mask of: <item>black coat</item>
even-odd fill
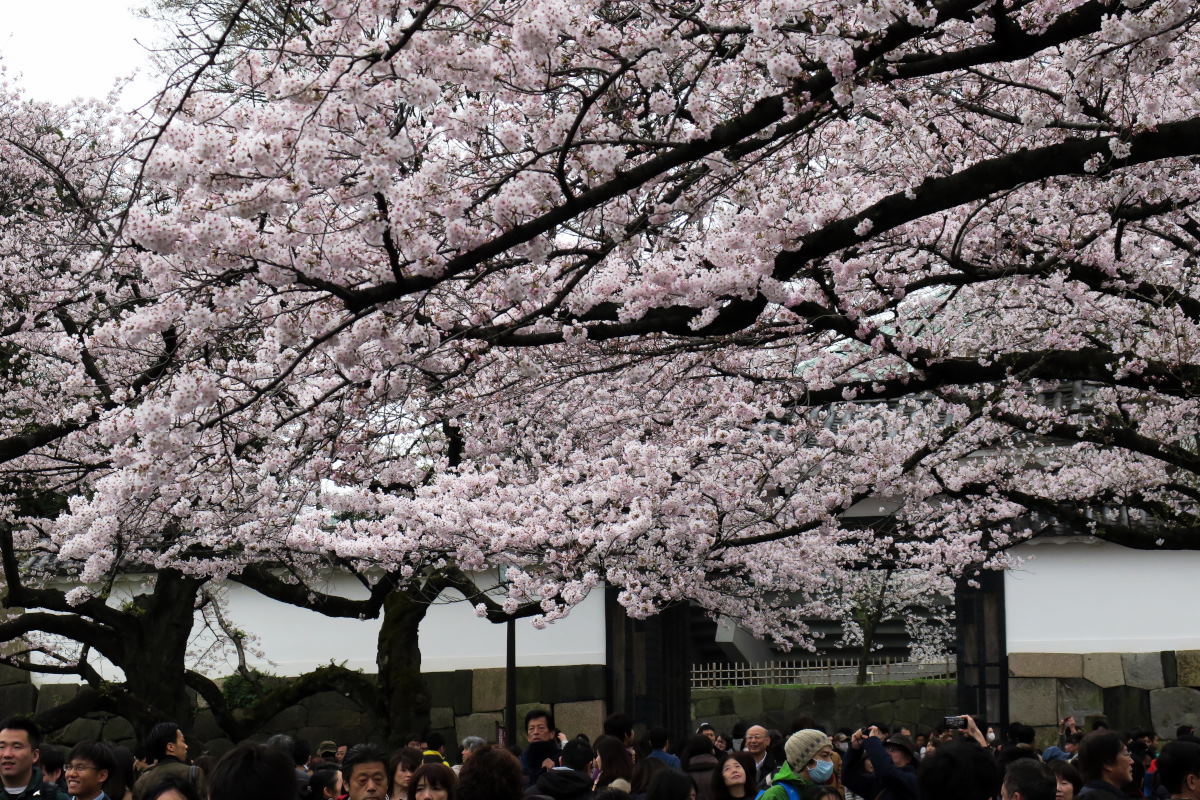
[[[765,759],[759,767],[756,776],[756,787],[760,790],[767,788],[768,782],[778,770],[780,766],[768,751],[766,755]]]
[[[865,798],[880,798],[884,800],[918,800],[919,796],[916,779],[916,766],[911,762],[904,767],[896,767],[881,741],[874,737],[866,737],[861,748],[850,748],[847,753],[843,774],[843,784],[855,793]],[[875,772],[867,773],[861,765],[864,756],[870,759]]]
[[[592,781],[589,776],[576,770],[555,768],[544,772],[537,780],[535,784],[526,790],[526,797],[543,796],[559,800],[589,800],[592,796]]]

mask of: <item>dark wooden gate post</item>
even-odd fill
[[[1006,636],[1004,572],[996,570],[982,570],[965,576],[957,583],[955,594],[957,629],[957,678],[958,712],[972,715],[983,730],[985,725],[1006,726],[1009,721],[1008,669]],[[975,587],[969,585],[973,580]]]
[[[608,666],[608,711],[627,713],[635,723],[647,726],[663,725],[674,736],[686,736],[690,731],[690,701],[691,665],[690,616],[687,604],[673,606],[646,620],[631,620],[616,601],[616,591],[610,588],[606,592],[606,615]]]

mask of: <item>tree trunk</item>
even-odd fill
[[[198,592],[207,579],[188,577],[175,570],[159,570],[151,593],[136,596],[131,617],[135,623],[124,640],[126,658],[118,665],[125,671],[127,692],[116,691],[115,701],[134,728],[140,742],[154,725],[163,721],[175,721],[187,733],[194,721],[194,709],[185,684],[186,652],[194,621],[194,611]]]
[[[391,745],[403,745],[406,734],[427,732],[430,722],[430,696],[421,672],[421,656],[418,638],[418,628],[428,609],[431,602],[419,588],[406,591],[396,590],[388,595],[383,606],[383,619],[378,639],[377,652],[378,677],[386,721],[385,738]]]
[[[867,675],[868,663],[873,646],[878,622],[878,615],[874,613],[866,614],[860,624],[862,632],[862,644],[855,684],[861,686],[867,684]]]

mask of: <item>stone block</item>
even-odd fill
[[[1178,686],[1200,687],[1200,650],[1175,651],[1177,670]]]
[[[189,735],[199,741],[203,742],[224,737],[226,735],[217,723],[215,716],[209,709],[198,712]]]
[[[1145,728],[1151,725],[1149,690],[1126,686],[1120,686],[1103,689],[1105,714],[1112,728],[1119,730],[1130,730],[1136,728]]]
[[[1076,678],[1083,677],[1083,662],[1081,654],[1053,653],[1009,653],[1008,658],[1009,676],[1023,678]]]
[[[436,730],[452,729],[454,726],[454,709],[449,707],[434,707],[430,709],[430,728]]]
[[[730,690],[734,711],[738,715],[749,722],[755,720],[763,714],[764,710],[763,704],[762,691],[760,687],[739,687]]]
[[[875,724],[891,728],[895,718],[895,704],[890,702],[877,702],[867,706],[864,710],[864,716],[869,724]]]
[[[1128,653],[1122,654],[1122,661],[1126,684],[1135,688],[1148,689],[1155,689],[1164,688],[1164,680],[1161,655],[1158,651],[1150,653]]]
[[[40,714],[63,705],[72,700],[78,695],[82,688],[80,684],[46,684],[39,687],[38,692],[36,713]]]
[[[604,695],[607,682],[606,668],[603,664],[542,667],[540,671],[541,684],[539,696],[545,701],[554,704],[562,702],[571,702],[591,700]]]
[[[789,704],[788,709],[793,717],[805,715],[814,717],[813,710],[816,687],[806,686],[804,687],[795,687],[789,691],[786,700]]]
[[[935,723],[932,727],[936,727],[946,715],[955,714],[958,701],[957,692],[957,684],[953,681],[943,681],[935,682],[929,681],[922,683],[921,692],[921,700],[925,713],[929,714],[931,721]]]
[[[502,714],[495,712],[486,712],[460,716],[455,717],[456,740],[460,741],[467,736],[479,736],[490,742],[495,742],[497,735],[497,727],[502,721]]]
[[[541,674],[542,670],[538,667],[525,667],[517,669],[516,682],[517,704],[543,702]]]
[[[38,689],[30,683],[12,684],[5,686],[0,686],[0,717],[19,715],[25,716],[34,714],[37,702]]]
[[[599,700],[556,703],[553,708],[557,727],[572,738],[581,733],[586,734],[592,742],[603,733],[603,722],[606,716],[605,702]]]
[[[472,709],[473,713],[504,710],[506,702],[506,695],[505,670],[500,668],[474,670],[472,685]]]
[[[130,744],[136,739],[136,733],[131,723],[123,717],[112,716],[104,724],[102,736],[103,740],[111,743]]]
[[[1083,656],[1083,664],[1084,672],[1083,677],[1100,687],[1105,688],[1124,685],[1125,681],[1122,659],[1120,653],[1092,653]]]
[[[1154,730],[1164,737],[1172,737],[1176,728],[1180,725],[1186,724],[1200,727],[1200,691],[1189,687],[1171,687],[1150,691],[1150,714]]]
[[[308,717],[308,711],[304,706],[295,705],[284,709],[264,723],[262,730],[271,734],[280,733],[291,734],[295,731],[307,725]]]
[[[225,738],[218,738],[207,742],[204,754],[219,758],[227,752],[236,746],[234,742]]]
[[[764,713],[779,714],[792,714],[792,706],[789,695],[793,693],[787,688],[778,686],[766,686],[761,689],[762,704]]]
[[[1162,665],[1164,684],[1165,687],[1174,687],[1179,685],[1178,676],[1178,668],[1175,651],[1161,651],[1160,656]]]
[[[80,718],[73,721],[63,728],[56,732],[53,738],[57,743],[67,746],[72,746],[81,741],[89,739],[100,739],[103,731],[104,723],[100,720],[85,718]]]
[[[824,720],[831,723],[836,719],[840,718],[838,713],[839,705],[837,691],[831,686],[818,686],[812,688],[811,701],[811,715],[820,720]]]
[[[16,685],[23,684],[31,684],[31,677],[29,673],[20,669],[6,665],[0,665],[0,686]]]
[[[358,703],[336,692],[330,691],[312,695],[300,704],[306,711],[305,721],[308,726],[328,728],[345,728],[357,731],[365,726],[367,715]]]
[[[427,673],[423,675],[431,701],[431,706],[452,708],[454,714],[465,715],[472,712],[472,690],[473,672],[469,670],[445,671],[447,672]]]
[[[1059,731],[1057,726],[1039,726],[1034,728],[1035,735],[1034,746],[1039,752],[1044,750],[1051,745],[1057,745],[1058,741]]]
[[[691,705],[692,715],[695,720],[703,721],[711,717],[721,714],[725,705],[732,709],[732,704],[727,696],[720,690],[696,690],[692,692]]]
[[[837,687],[829,687],[834,694],[835,718],[839,719],[846,718],[859,721],[851,724],[856,725],[866,719],[867,713],[865,709],[875,701],[874,696],[864,691],[866,687],[852,686],[839,686]]]
[[[895,726],[905,726],[915,730],[919,728],[919,724],[921,717],[921,705],[919,700],[909,697],[904,697],[894,703],[893,720]]]
[[[1103,690],[1091,681],[1081,678],[1079,679],[1059,679],[1058,686],[1057,719],[1062,719],[1068,716],[1073,716],[1080,722],[1090,715],[1099,715],[1104,713],[1104,701]]]
[[[328,729],[309,726],[298,729],[295,733],[296,737],[310,743],[314,751],[314,754],[319,743],[328,739],[332,739],[336,742],[346,743],[345,741],[337,739],[331,735]]]
[[[1009,678],[1009,714],[1011,720],[1035,727],[1057,724],[1056,714],[1057,710],[1058,681],[1054,678],[1039,677],[1035,678]]]
[[[351,698],[336,691],[326,691],[311,695],[297,704],[309,711],[310,717],[313,713],[333,710],[339,710],[360,712],[363,710],[360,704]]]

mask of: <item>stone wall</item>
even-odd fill
[[[606,710],[603,698],[606,692],[606,668],[602,665],[577,665],[579,666],[525,667],[517,669],[517,685],[518,745],[525,746],[523,719],[525,712],[534,708],[548,708],[554,714],[557,726],[571,737],[583,732],[593,739],[601,733]],[[459,741],[467,735],[478,735],[490,740],[496,739],[497,725],[502,724],[507,697],[505,669],[479,669],[425,674],[431,696],[431,729],[439,731],[452,741]]]
[[[693,690],[692,717],[728,732],[738,720],[753,720],[784,729],[794,717],[805,713],[828,727],[855,726],[871,722],[932,728],[947,714],[954,712],[955,688],[953,681],[916,681],[908,683],[833,687],[825,686],[757,687]],[[593,739],[600,734],[607,711],[605,703],[606,668],[601,665],[518,668],[518,745],[525,746],[521,720],[526,711],[537,706],[553,711],[558,727],[571,736],[583,732]],[[502,721],[506,697],[505,677],[503,669],[479,669],[425,674],[432,702],[431,726],[453,742],[473,734],[493,740]],[[301,737],[314,744],[327,737],[343,743],[373,739],[366,712],[358,704],[332,691],[314,695],[273,717],[255,738],[260,740],[279,732]],[[0,666],[0,716],[35,713],[70,700],[80,687],[72,685],[33,686],[24,672]],[[83,738],[100,738],[127,745],[133,744],[133,731],[127,720],[107,714],[92,714],[48,735],[47,740],[67,746]],[[233,745],[217,727],[211,714],[200,701],[192,734],[194,752],[223,753]]]
[[[857,686],[779,686],[703,689],[692,690],[692,714],[695,722],[707,722],[727,734],[738,721],[759,722],[769,727],[788,730],[792,720],[801,715],[809,716],[828,729],[843,727],[855,728],[872,723],[930,729],[940,724],[946,715],[955,713],[956,685],[953,680],[931,680]]]
[[[1200,650],[1141,653],[1101,653],[1079,654],[1047,653],[1013,653],[1008,656],[1009,669],[1010,719],[1033,726],[1037,732],[1039,746],[1055,743],[1058,721],[1071,714],[1087,730],[1097,718],[1104,718],[1114,729],[1152,728],[1161,735],[1171,737],[1179,724],[1200,725]]]
[[[600,734],[606,711],[603,699],[606,689],[605,667],[600,665],[519,668],[517,676],[518,743],[525,746],[522,718],[526,711],[535,707],[552,709],[559,727],[570,734],[585,733],[593,738]],[[504,669],[483,669],[425,674],[431,697],[431,729],[441,732],[452,743],[472,734],[493,740],[502,721],[506,698]],[[274,733],[285,733],[302,738],[314,745],[326,738],[350,743],[375,739],[366,711],[357,703],[335,692],[322,692],[284,710],[268,721],[254,739],[261,740]],[[81,686],[73,684],[32,685],[28,673],[0,665],[0,718],[14,714],[31,715],[67,702],[77,694]],[[47,741],[69,746],[82,739],[99,738],[118,744],[133,745],[133,728],[124,718],[98,712],[81,718],[60,730],[46,733]],[[198,709],[191,735],[195,755],[205,751],[218,756],[232,747],[199,697],[195,697]]]

